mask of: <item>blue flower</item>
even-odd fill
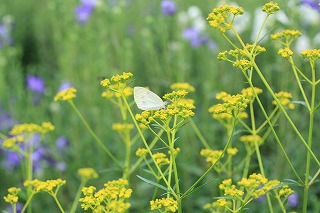
[[[196,48],[202,45],[206,45],[209,49],[214,49],[216,48],[216,44],[211,40],[210,40],[208,36],[200,32],[198,29],[192,27],[184,30],[182,34],[182,37],[189,41],[191,47]]]
[[[301,3],[304,4],[308,5],[312,8],[318,10],[320,10],[320,6],[318,5],[320,2],[319,1],[311,0],[300,0]]]
[[[27,78],[27,88],[28,88],[32,91],[39,94],[43,94],[44,93],[46,88],[45,87],[45,83],[43,78],[32,75],[28,75]]]
[[[288,205],[292,207],[297,207],[299,203],[299,198],[298,193],[295,192],[289,196],[288,197]]]
[[[162,14],[166,16],[171,16],[175,14],[177,10],[177,8],[176,3],[171,0],[164,0],[161,2],[161,6]]]
[[[81,24],[85,24],[88,20],[95,8],[96,4],[96,0],[81,0],[81,5],[77,6],[74,11],[76,15],[77,21],[77,22]]]

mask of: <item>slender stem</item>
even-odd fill
[[[230,135],[229,136],[227,143],[224,148],[221,155],[217,159],[215,163],[211,165],[195,183],[190,187],[186,191],[181,197],[181,200],[187,196],[188,196],[191,191],[201,182],[204,178],[214,167],[219,161],[225,153],[227,149],[231,143],[233,136],[233,135],[235,128],[235,122],[233,118],[233,127]]]
[[[189,118],[192,127],[194,130],[196,134],[202,143],[205,148],[210,149],[210,147],[206,140],[203,136],[201,132],[197,126],[192,118],[190,120]]]
[[[87,129],[91,135],[100,146],[106,153],[117,165],[121,170],[122,168],[122,166],[116,158],[110,151],[103,143],[100,139],[94,132],[90,126],[80,112],[71,99],[71,100],[68,101],[71,106],[75,111]]]
[[[70,213],[75,213],[79,202],[79,199],[81,195],[81,191],[84,186],[85,186],[86,182],[86,181],[81,180],[81,182],[78,188],[76,195],[75,195],[73,203],[71,208],[69,212]]]

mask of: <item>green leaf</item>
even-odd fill
[[[297,104],[303,105],[303,106],[307,107],[306,102],[304,101],[292,101],[292,103]]]
[[[155,182],[142,177],[138,175],[137,176],[138,178],[147,183],[157,187],[164,190],[164,191],[168,191],[167,188]]]

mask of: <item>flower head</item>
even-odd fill
[[[291,100],[292,98],[292,94],[288,92],[283,91],[279,91],[281,92],[275,93],[275,95],[278,99],[280,103],[283,107],[286,107],[290,109],[294,109],[295,107]],[[272,102],[272,104],[277,105],[277,103],[274,99]]]
[[[175,2],[171,0],[163,0],[160,5],[161,7],[162,14],[166,16],[171,16],[175,14],[177,10],[177,7]]]
[[[78,168],[78,173],[79,175],[83,180],[96,179],[99,177],[98,173],[92,168],[80,168],[79,170]]]
[[[127,211],[130,207],[130,203],[126,202],[128,198],[131,198],[132,189],[125,188],[129,185],[127,180],[120,179],[116,180],[110,181],[105,184],[103,188],[96,192],[96,188],[92,186],[82,188],[82,191],[85,197],[78,199],[81,203],[81,207],[85,210],[91,209],[94,212],[108,212],[106,211],[112,212],[123,213]]]
[[[268,14],[268,15],[272,14],[277,11],[281,9],[280,8],[278,4],[273,2],[270,2],[266,4],[262,7],[262,11]]]
[[[176,212],[178,209],[178,202],[172,198],[170,197],[166,197],[168,198],[163,198],[150,201],[150,204],[151,210],[157,210],[157,209],[161,211],[162,212]]]
[[[54,100],[55,101],[67,101],[75,98],[76,96],[76,92],[78,91],[74,88],[72,87],[70,88],[69,88],[65,90],[59,92],[55,95]]]
[[[27,78],[27,88],[34,92],[39,94],[43,94],[45,91],[46,90],[45,85],[44,79],[40,77],[33,75],[28,75]]]
[[[220,7],[213,9],[213,11],[208,15],[207,19],[209,23],[209,25],[219,30],[224,33],[225,32],[231,28],[233,23],[234,19],[235,16],[240,15],[244,13],[244,11],[241,7],[229,6],[220,6]],[[232,15],[233,17],[229,16]]]
[[[74,11],[76,15],[77,21],[77,22],[81,24],[85,24],[87,22],[95,8],[96,4],[96,0],[81,0],[81,5],[77,6]]]

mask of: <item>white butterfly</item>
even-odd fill
[[[164,108],[165,108],[167,103],[162,100],[158,95],[147,89],[142,87],[134,87],[134,99],[136,104],[139,109],[144,110],[158,110]]]

